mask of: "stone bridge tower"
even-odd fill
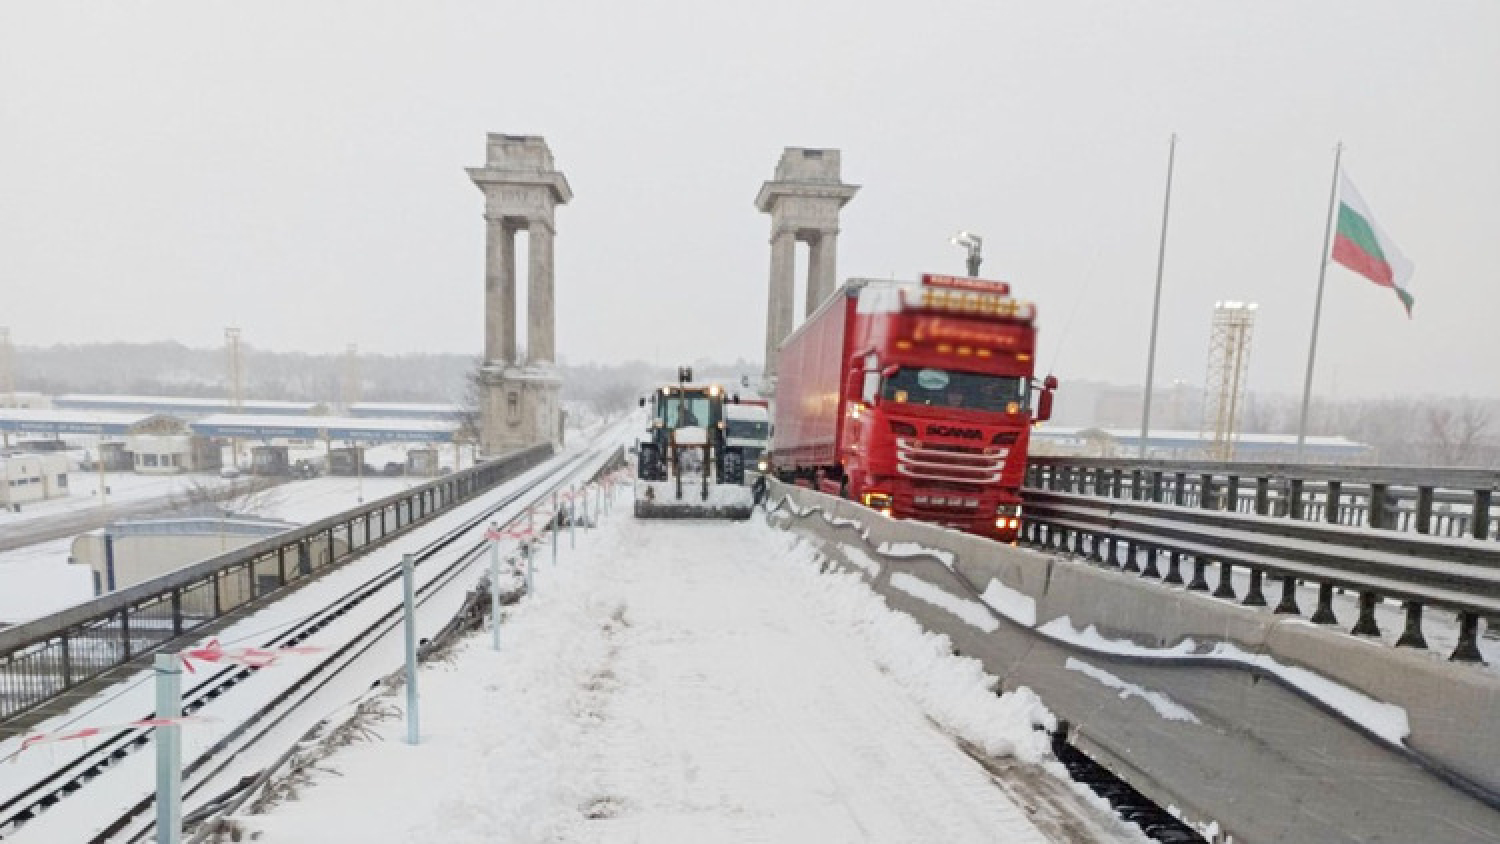
[[[485,196],[486,247],[485,298],[485,362],[482,375],[482,452],[492,456],[538,444],[562,445],[562,419],[559,401],[561,380],[556,371],[554,269],[555,209],[573,198],[565,175],[554,169],[553,157],[543,137],[488,134],[486,164],[466,171]],[[517,342],[515,235],[520,230],[528,231],[527,348],[522,354]]]
[[[755,201],[758,210],[771,215],[771,253],[765,372],[768,382],[775,377],[776,350],[794,328],[795,244],[799,241],[809,243],[809,253],[805,316],[816,310],[837,288],[836,252],[840,210],[860,188],[841,182],[839,149],[785,148],[772,181],[764,182]]]

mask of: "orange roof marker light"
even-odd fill
[[[921,280],[924,287],[940,288],[1001,295],[1008,295],[1011,289],[1009,283],[1002,281],[953,276],[929,273],[922,275]]]

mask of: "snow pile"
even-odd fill
[[[1003,616],[1026,627],[1034,627],[1036,622],[1036,602],[1032,597],[1007,586],[997,579],[992,579],[980,599],[987,605]]]
[[[931,549],[914,542],[883,542],[878,547],[878,553],[888,556],[907,559],[921,557],[929,557],[935,559],[951,570],[955,563],[955,557],[953,553],[945,550],[937,549]]]
[[[1140,697],[1161,717],[1167,720],[1201,723],[1194,713],[1166,695],[1123,680],[1112,674],[1088,663],[1069,657],[1065,663],[1065,669],[1079,672],[1099,682],[1108,688],[1118,690],[1120,699],[1127,700],[1131,697]]]
[[[1075,629],[1069,617],[1062,616],[1040,627],[1038,631],[1051,638],[1097,652],[1131,656],[1141,656],[1165,659],[1186,658],[1220,661],[1228,664],[1258,668],[1276,676],[1291,686],[1333,709],[1379,738],[1394,745],[1402,745],[1410,732],[1409,715],[1403,706],[1384,702],[1302,667],[1283,664],[1267,654],[1248,652],[1231,643],[1223,642],[1201,646],[1189,637],[1171,648],[1151,648],[1128,641],[1106,638],[1091,624],[1081,631]]]
[[[998,623],[983,605],[956,596],[940,588],[905,573],[898,572],[891,575],[890,582],[892,587],[927,603],[951,613],[970,625],[986,633],[991,633],[998,629]]]
[[[878,577],[880,570],[880,563],[860,548],[849,544],[841,544],[839,547],[842,554],[849,562],[863,570],[872,578]]]
[[[893,611],[855,574],[833,571],[821,574],[815,564],[816,552],[796,538],[781,564],[787,574],[787,587],[820,612],[830,624],[855,631],[879,666],[901,685],[938,724],[992,756],[1008,756],[1027,763],[1039,763],[1051,758],[1049,734],[1037,728],[1056,729],[1056,719],[1031,690],[1024,688],[996,696],[997,679],[985,673],[979,660],[954,656],[948,636],[928,632],[909,615]]]

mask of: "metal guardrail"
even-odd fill
[[[358,555],[546,460],[552,453],[551,446],[539,446],[435,480],[369,504],[186,567],[40,619],[0,630],[0,722],[49,702],[72,689],[235,612],[273,599],[311,576]]]
[[[1261,515],[1188,508],[1179,505],[1028,488],[1021,539],[1035,545],[1086,555],[1091,561],[1176,585],[1183,584],[1182,562],[1192,562],[1191,591],[1209,591],[1207,565],[1218,565],[1218,583],[1211,594],[1222,599],[1237,599],[1232,573],[1236,566],[1249,570],[1249,588],[1240,603],[1249,606],[1267,606],[1262,580],[1268,576],[1281,582],[1281,596],[1273,612],[1300,615],[1295,593],[1299,580],[1318,585],[1318,606],[1309,620],[1317,624],[1337,624],[1332,602],[1335,589],[1353,590],[1359,594],[1359,617],[1350,633],[1361,636],[1380,636],[1374,609],[1383,597],[1404,602],[1406,627],[1396,646],[1427,648],[1421,625],[1424,606],[1456,611],[1460,633],[1452,661],[1482,662],[1477,642],[1480,617],[1500,615],[1500,543],[1362,528]],[[1159,572],[1158,558],[1167,556],[1167,574]]]
[[[1028,462],[1026,484],[1029,488],[1286,518],[1449,537],[1500,538],[1500,514],[1492,506],[1496,490],[1500,490],[1500,471],[1456,468],[1436,469],[1396,466],[1339,466],[1300,464],[1146,460],[1033,456]]]

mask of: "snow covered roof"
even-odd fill
[[[190,423],[194,431],[207,436],[218,437],[321,439],[325,437],[338,440],[448,442],[453,441],[456,425],[450,420],[365,418],[328,416],[292,416],[257,414],[215,414]]]
[[[180,397],[86,394],[65,394],[54,397],[54,403],[61,407],[84,408],[88,407],[115,408],[207,409],[229,409],[231,405],[229,399],[206,397]],[[307,413],[316,405],[311,402],[303,402],[250,399],[240,403],[246,408]]]
[[[0,430],[12,432],[62,434],[99,434],[122,435],[132,426],[148,418],[154,414],[57,409],[3,408],[0,412]]]

